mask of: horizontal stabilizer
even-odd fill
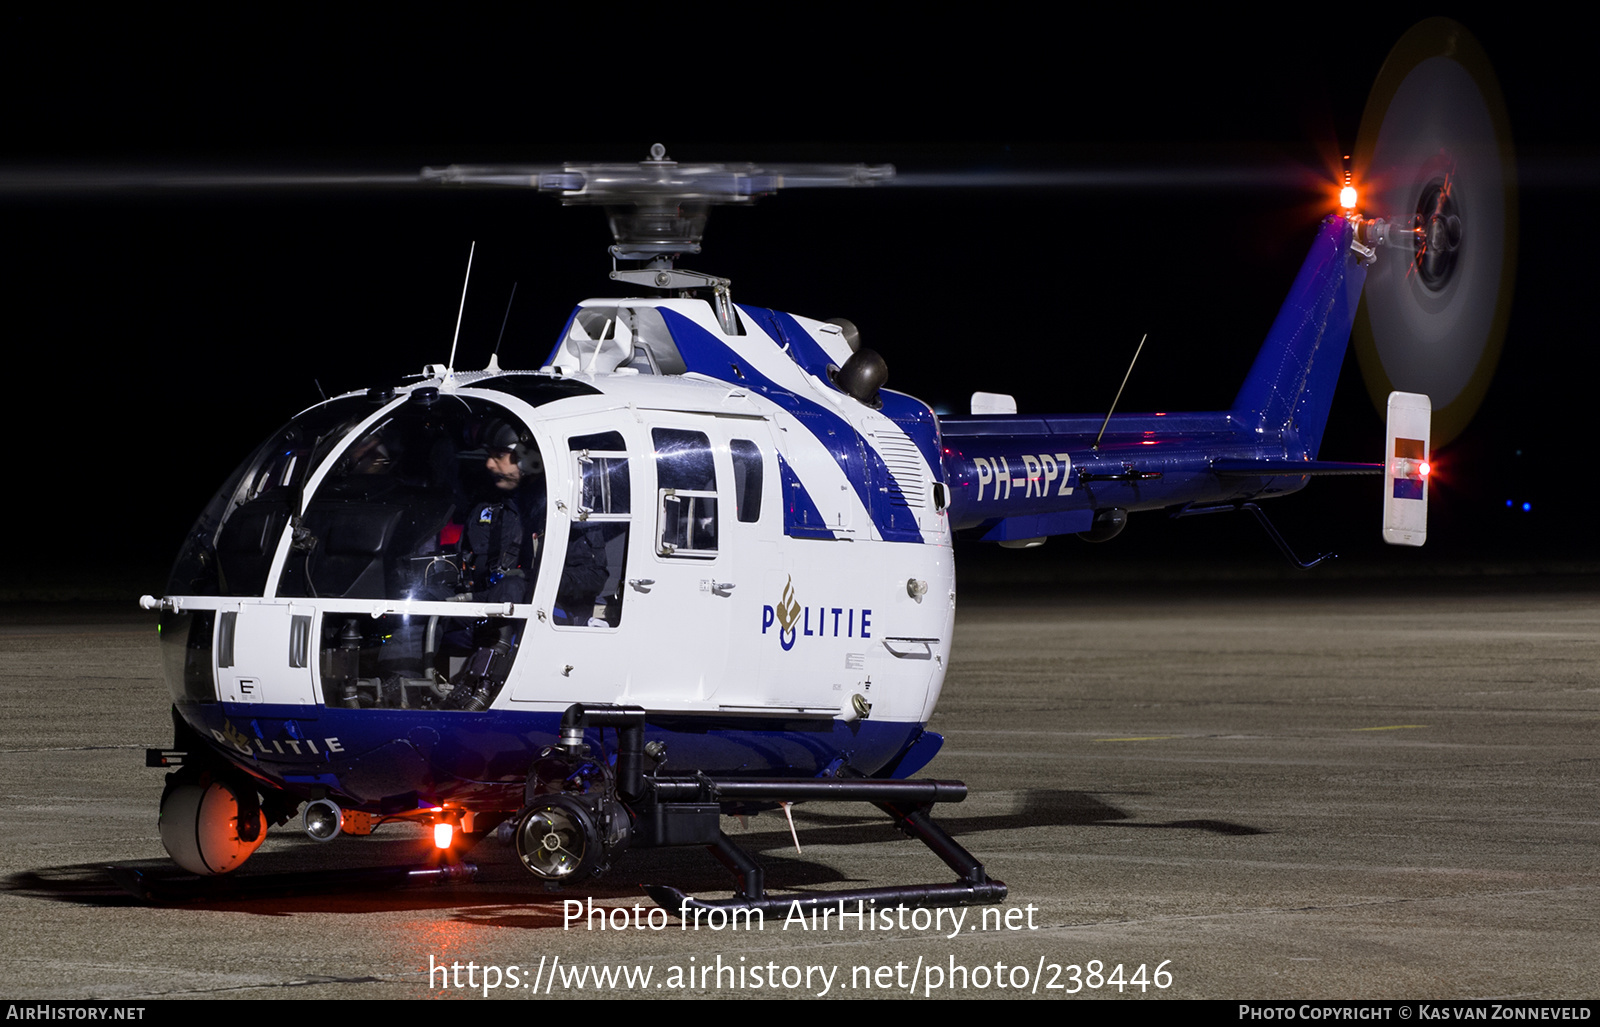
[[[997,414],[1002,415],[1014,415],[1018,412],[1015,399],[1012,395],[984,392],[979,391],[972,394],[971,399],[971,411],[973,415]]]
[[[1214,473],[1223,476],[1312,476],[1379,474],[1384,473],[1385,465],[1380,463],[1374,464],[1327,461],[1263,460],[1237,459],[1220,459],[1212,462],[1211,467]]]

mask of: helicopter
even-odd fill
[[[1382,475],[1386,542],[1423,544],[1435,405],[1458,422],[1492,361],[1510,292],[1501,286],[1509,215],[1492,95],[1462,95],[1488,128],[1453,152],[1437,146],[1414,112],[1444,85],[1481,85],[1471,66],[1407,37],[1361,164],[1377,200],[1346,196],[1321,224],[1283,308],[1229,410],[1195,413],[1025,416],[1005,394],[975,393],[969,415],[946,415],[886,387],[887,366],[847,320],[826,321],[734,302],[731,280],[677,265],[699,251],[709,210],[791,188],[892,187],[896,172],[885,166],[678,164],[658,145],[642,163],[424,169],[421,180],[445,187],[529,188],[607,210],[614,280],[632,293],[579,302],[538,368],[458,370],[452,357],[405,381],[348,393],[304,410],[266,440],[224,481],[187,537],[163,596],[141,600],[159,613],[163,660],[174,701],[174,742],[146,762],[171,769],[161,803],[162,844],[181,868],[205,877],[234,871],[295,815],[321,841],[396,818],[431,825],[441,850],[506,823],[522,864],[541,882],[564,886],[610,870],[632,848],[705,845],[736,877],[732,899],[696,899],[667,884],[646,889],[662,907],[809,908],[846,900],[917,906],[1001,902],[1007,889],[930,817],[932,806],[966,796],[959,782],[916,780],[943,743],[928,725],[949,663],[956,597],[953,539],[960,533],[1019,549],[1065,534],[1107,542],[1140,510],[1192,515],[1246,509],[1326,475]],[[954,871],[956,881],[774,896],[759,865],[720,829],[720,817],[814,799],[871,802]],[[1364,317],[1381,373],[1411,381],[1389,354],[1392,337],[1413,332],[1420,312],[1483,326],[1462,383],[1384,390],[1389,423],[1382,463],[1322,461],[1320,446],[1346,344]]]

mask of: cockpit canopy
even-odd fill
[[[457,595],[471,569],[462,567],[463,540],[470,520],[488,506],[510,507],[532,533],[543,533],[545,482],[536,443],[516,415],[489,400],[419,391],[384,412],[366,396],[342,397],[304,412],[272,436],[229,477],[190,532],[168,583],[168,594],[261,596],[287,531],[287,554],[275,593],[282,596],[412,599],[446,599]],[[523,461],[530,472],[509,483],[490,469],[487,432],[514,424],[531,456]],[[310,497],[305,488],[326,465]]]

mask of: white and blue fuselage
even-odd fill
[[[579,305],[540,372],[430,370],[421,380],[337,398],[302,413],[272,437],[226,482],[189,536],[162,602],[163,647],[183,745],[204,745],[269,790],[390,814],[446,802],[495,812],[520,809],[530,768],[573,703],[643,707],[651,753],[665,773],[785,777],[905,777],[927,764],[943,740],[926,730],[948,667],[955,602],[952,532],[961,529],[1000,543],[1092,530],[1108,512],[1243,500],[1301,488],[1311,474],[1348,472],[1316,457],[1364,275],[1350,218],[1328,218],[1232,410],[1208,414],[1116,415],[1098,435],[1099,419],[990,415],[938,420],[924,403],[886,390],[860,400],[832,380],[853,353],[840,327],[750,306],[722,313],[698,299],[600,299]],[[497,446],[515,438],[516,481],[492,474]]]
[[[931,760],[941,740],[923,730],[938,699],[948,661],[955,597],[950,528],[934,487],[941,479],[935,416],[923,403],[887,392],[875,410],[830,385],[826,366],[843,364],[852,352],[836,326],[745,307],[730,334],[703,300],[606,300],[579,305],[545,371],[436,374],[405,386],[342,397],[306,412],[247,461],[195,527],[164,600],[163,635],[178,714],[213,749],[266,786],[384,811],[443,802],[517,808],[531,761],[555,740],[561,714],[574,703],[643,706],[671,771],[794,777],[842,772],[902,776]],[[517,509],[484,473],[483,428],[510,424],[539,458],[523,462],[542,493],[521,507],[523,555],[511,581],[471,593],[463,569],[474,520]],[[485,641],[504,641],[486,709],[451,708],[449,692]]]

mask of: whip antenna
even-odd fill
[[[504,332],[509,318],[509,313],[512,307],[518,283],[514,282],[505,312],[497,341],[486,369],[491,370],[499,370],[498,359],[498,351],[503,341]]]
[[[1128,380],[1144,344],[1148,337],[1146,332],[1142,337],[1125,375],[1093,445],[1092,449],[1097,451],[1101,439]]]
[[[475,248],[475,240],[469,250],[469,260],[466,275],[464,281],[456,328],[446,372],[448,374],[453,372],[454,360],[457,346],[467,290],[470,279],[470,274]]]

